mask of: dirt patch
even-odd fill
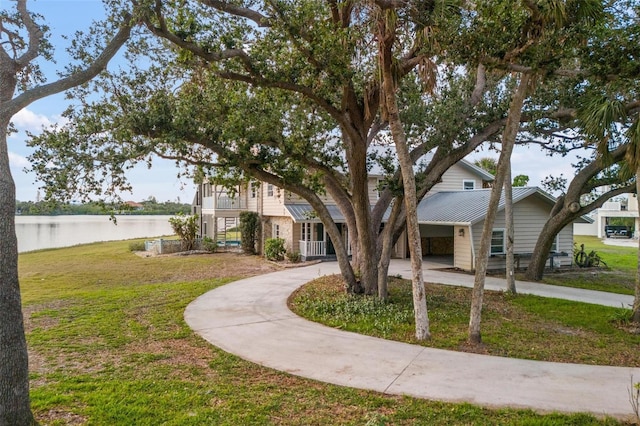
[[[52,409],[48,411],[40,414],[39,413],[38,420],[41,424],[51,424],[55,422],[59,424],[72,425],[81,425],[86,424],[87,420],[85,417],[76,414],[71,412],[58,409]]]

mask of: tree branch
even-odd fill
[[[74,73],[66,77],[52,83],[35,87],[24,92],[16,97],[12,100],[0,105],[0,115],[8,114],[13,115],[33,102],[43,98],[69,89],[85,83],[90,80],[104,70],[109,62],[126,42],[129,39],[132,28],[131,15],[126,15],[123,19],[123,25],[97,58],[85,69]]]
[[[235,16],[245,18],[255,22],[258,26],[262,28],[271,26],[270,18],[254,10],[236,5],[226,1],[206,0],[198,0],[203,4],[211,7],[222,12],[228,13]]]

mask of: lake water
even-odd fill
[[[18,251],[23,252],[47,248],[64,247],[93,242],[155,237],[174,234],[167,219],[173,216],[129,215],[116,215],[117,225],[109,220],[109,216],[101,215],[68,215],[66,216],[15,216]]]

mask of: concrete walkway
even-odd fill
[[[633,415],[628,393],[632,375],[635,381],[640,381],[640,368],[628,368],[555,363],[524,360],[441,350],[380,339],[342,331],[304,320],[287,309],[287,298],[297,288],[316,277],[339,272],[337,263],[332,262],[281,271],[234,282],[208,292],[191,303],[185,311],[185,320],[193,330],[214,345],[254,363],[292,374],[325,382],[386,393],[453,402],[465,402],[493,407],[530,408],[539,411],[582,412],[626,418]],[[517,282],[519,292],[619,307],[631,305],[632,297],[607,293],[550,286],[535,283]],[[473,276],[427,269],[425,281],[464,286],[473,286]],[[389,274],[410,277],[410,262],[405,260],[393,260]],[[504,290],[504,279],[487,278],[486,289]]]

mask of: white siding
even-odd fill
[[[431,192],[448,191],[456,191],[463,190],[463,181],[475,181],[475,189],[482,189],[482,179],[468,170],[457,164],[456,164],[443,174],[442,181],[434,186]]]
[[[529,255],[533,252],[540,232],[548,217],[549,209],[546,203],[535,197],[530,197],[514,205],[514,253],[518,254]],[[571,264],[573,249],[572,225],[561,230],[559,244],[559,251],[568,252],[568,256],[554,259],[554,266]],[[473,225],[473,237],[476,253],[479,251],[482,234],[483,221]],[[506,265],[503,257],[496,256],[489,258],[488,269],[503,269]],[[492,229],[505,229],[504,211],[499,211]],[[529,258],[523,256],[519,267],[526,267],[529,262]]]
[[[473,270],[473,265],[472,260],[473,253],[471,245],[471,237],[469,228],[457,226],[454,229],[454,267],[464,270]]]

